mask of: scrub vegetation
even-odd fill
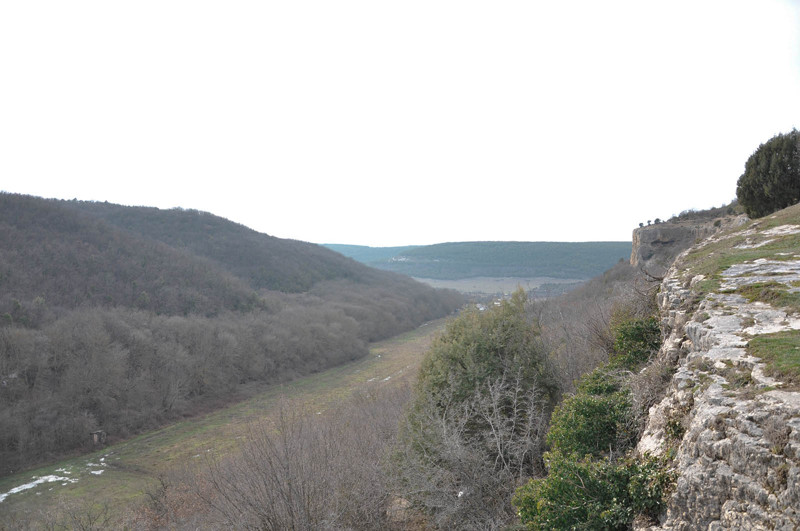
[[[669,471],[661,459],[636,456],[633,452],[646,411],[636,390],[642,388],[633,383],[639,371],[657,351],[661,343],[660,330],[654,317],[625,317],[613,329],[614,345],[609,355],[609,361],[581,378],[575,393],[565,398],[554,411],[547,437],[548,451],[544,454],[547,476],[533,479],[518,489],[513,500],[522,521],[529,529],[628,529],[635,518],[654,520],[662,509],[672,481]]]

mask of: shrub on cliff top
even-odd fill
[[[745,165],[745,171],[737,181],[737,197],[749,217],[758,218],[800,202],[800,132],[793,129],[790,133],[777,135],[762,145],[750,156]]]
[[[579,460],[575,455],[565,455],[559,452],[552,452],[545,455],[550,474],[545,478],[532,480],[517,490],[513,502],[523,523],[530,529],[566,529],[619,530],[630,529],[631,523],[639,514],[653,520],[663,508],[665,495],[673,480],[672,473],[660,459],[648,457],[638,459],[630,458],[621,461],[595,460],[588,457]]]
[[[463,311],[434,342],[422,363],[410,409],[401,429],[399,449],[393,461],[402,497],[424,511],[438,527],[466,529],[498,528],[511,522],[514,517],[510,501],[514,489],[522,479],[541,473],[544,434],[550,412],[558,394],[558,385],[549,359],[539,336],[539,328],[526,305],[526,294],[520,288],[511,298],[482,311],[474,308]]]
[[[631,370],[635,370],[648,360],[660,348],[661,340],[661,333],[658,320],[653,316],[642,319],[634,319],[623,322],[616,326],[613,350],[609,356],[611,366]]]
[[[523,524],[532,529],[629,529],[633,520],[641,515],[652,520],[663,507],[664,499],[673,479],[665,461],[643,456],[634,456],[632,450],[636,440],[638,421],[630,388],[631,372],[639,369],[659,346],[661,337],[658,322],[654,317],[638,318],[620,311],[612,319],[613,348],[609,354],[610,362],[581,378],[575,394],[566,398],[554,411],[547,440],[550,450],[544,457],[548,474],[543,478],[535,478],[517,490],[513,501]]]

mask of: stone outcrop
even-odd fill
[[[777,260],[763,258],[731,266],[723,274],[720,288],[697,302],[694,287],[703,277],[690,278],[681,266],[683,255],[668,271],[663,281],[659,299],[664,329],[669,333],[658,356],[676,368],[665,397],[650,409],[646,429],[636,449],[642,454],[672,453],[677,482],[659,526],[648,529],[800,529],[800,391],[766,375],[763,361],[750,355],[745,348],[750,337],[786,330],[800,330],[800,315],[760,302],[751,302],[735,292],[738,287],[767,280],[785,285],[791,291],[800,289],[800,249]],[[737,234],[747,236],[738,248],[757,248],[781,235],[800,233],[800,225],[786,225],[767,231],[752,229]],[[707,245],[726,237],[717,235],[698,245]]]
[[[710,236],[721,229],[741,224],[746,221],[746,217],[738,216],[701,221],[679,222],[664,222],[638,228],[633,231],[632,241],[633,245],[630,262],[634,267],[642,268],[654,275],[662,276],[679,254],[696,243]]]

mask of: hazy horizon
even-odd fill
[[[0,172],[5,190],[41,196],[207,211],[274,236],[312,242],[340,241],[380,247],[453,241],[625,241],[640,222],[727,203],[735,197],[736,182],[750,153],[773,136],[800,126],[800,4],[789,0],[646,3],[633,0],[558,2],[411,1],[395,4],[358,0],[228,4],[142,1],[131,4],[47,1],[3,3],[0,7],[0,48],[4,82],[0,87]]]

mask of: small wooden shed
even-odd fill
[[[90,435],[92,439],[92,444],[96,446],[98,445],[102,445],[106,443],[106,437],[107,435],[105,431],[101,430],[96,430],[98,431],[91,432]]]

